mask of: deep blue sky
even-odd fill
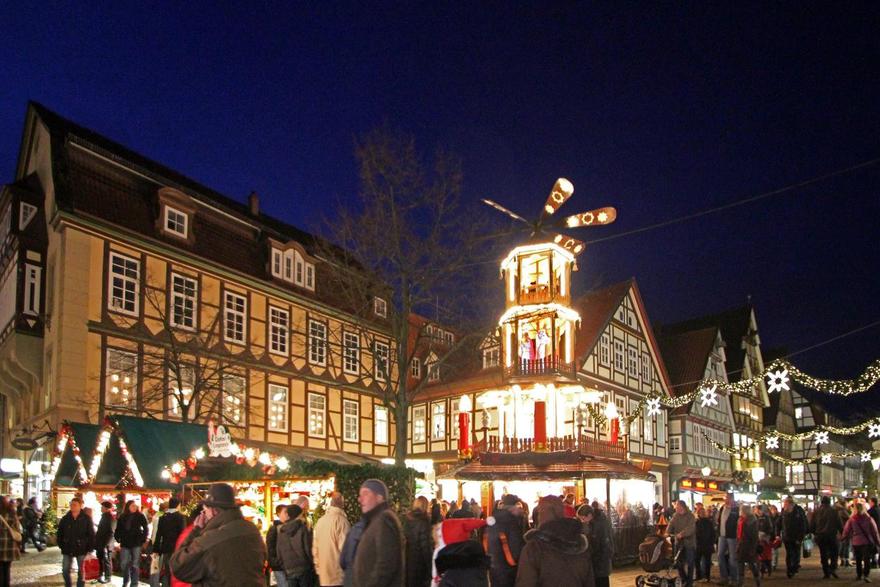
[[[261,194],[263,208],[298,225],[314,229],[329,202],[357,191],[351,137],[384,121],[415,134],[426,150],[441,143],[464,158],[466,198],[491,197],[530,217],[535,214],[557,176],[571,178],[577,190],[567,212],[611,203],[620,210],[617,224],[585,235],[603,237],[769,190],[880,156],[880,7],[875,3],[797,3],[646,5],[584,4],[511,10],[503,5],[454,13],[426,4],[414,9],[292,10],[280,4],[257,4],[238,10],[164,5],[25,9],[12,3],[0,10],[0,182],[12,179],[26,102],[30,98],[240,200],[253,188]],[[636,276],[654,322],[672,321],[754,300],[764,345],[800,349],[880,318],[880,251],[875,220],[880,216],[880,166],[720,214],[594,245],[581,256],[581,289]],[[797,362],[818,376],[853,377],[880,354],[880,327],[798,357]]]

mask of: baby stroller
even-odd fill
[[[647,574],[637,575],[635,582],[636,587],[680,587],[684,584],[678,574],[679,565],[684,564],[684,550],[674,548],[672,539],[657,535],[650,535],[639,545],[639,562]]]

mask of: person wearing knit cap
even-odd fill
[[[362,513],[363,530],[356,548],[350,573],[353,585],[360,587],[403,587],[405,583],[405,553],[403,529],[397,516],[388,504],[388,488],[380,479],[368,479],[361,484],[358,499]],[[346,569],[346,584],[348,584],[349,569]]]
[[[485,520],[474,518],[453,518],[445,520],[435,529],[435,537],[437,545],[434,558],[434,571],[435,581],[439,580],[439,587],[466,585],[470,587],[488,587],[488,571],[491,560],[484,553],[482,545],[472,538],[475,532],[481,528],[495,523],[494,517],[490,517]]]
[[[520,500],[515,494],[502,495],[501,502],[494,512],[495,524],[486,529],[488,553],[491,559],[490,575],[493,587],[513,587],[516,578],[518,561],[524,544],[523,533],[523,509],[519,506]]]

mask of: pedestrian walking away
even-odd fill
[[[159,520],[153,545],[153,554],[159,556],[160,582],[163,587],[170,585],[170,572],[168,567],[171,556],[175,549],[178,538],[186,526],[186,518],[178,510],[180,503],[179,498],[173,497],[169,501],[165,513]]]
[[[287,504],[278,504],[275,509],[275,513],[276,517],[266,535],[266,544],[269,569],[276,582],[277,587],[287,587],[287,581],[283,563],[278,555],[277,548],[277,534],[278,528],[288,520],[287,513]]]
[[[406,587],[429,587],[432,577],[432,564],[433,548],[432,527],[430,517],[428,512],[429,502],[424,496],[419,496],[414,500],[412,510],[408,512],[404,520],[404,533],[406,541]]]
[[[341,493],[335,492],[331,495],[330,504],[325,513],[314,526],[313,556],[321,587],[342,587],[344,580],[344,574],[340,564],[340,556],[351,525],[343,509],[345,502]]]
[[[295,503],[287,507],[287,520],[277,530],[277,554],[285,571],[287,586],[292,587],[312,587],[317,584],[317,577],[312,556],[313,539],[311,530],[301,516],[303,512],[302,508]]]
[[[111,581],[112,567],[110,545],[114,533],[113,504],[107,500],[101,503],[101,515],[95,536],[95,550],[99,565],[99,572],[98,583],[108,583]]]
[[[825,578],[833,577],[838,578],[836,571],[838,566],[838,558],[840,547],[839,537],[843,530],[843,523],[836,509],[831,506],[831,500],[829,496],[822,496],[820,505],[814,512],[810,530],[819,548],[822,567]]]
[[[880,549],[880,536],[877,525],[867,513],[864,503],[855,503],[854,512],[847,522],[843,532],[844,539],[851,540],[855,555],[856,563],[857,579],[866,582],[870,582],[871,556]]]
[[[77,587],[84,587],[83,562],[86,555],[92,550],[95,539],[95,531],[92,519],[82,511],[83,502],[79,497],[75,497],[70,502],[69,511],[58,521],[57,536],[57,542],[62,553],[62,573],[65,587],[72,587],[72,581],[70,576],[73,564],[76,564],[77,578]]]
[[[503,496],[500,502],[493,513],[495,524],[486,528],[485,534],[487,545],[487,551],[490,558],[490,574],[492,587],[513,587],[515,583],[518,565],[524,543],[523,519],[524,513],[519,504],[520,500],[516,495],[508,494]]]
[[[738,573],[739,579],[738,586],[744,585],[746,566],[750,569],[757,587],[761,586],[762,580],[758,562],[758,549],[759,539],[758,522],[750,506],[743,504],[740,509],[737,533],[737,558],[739,565]]]

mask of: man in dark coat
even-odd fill
[[[577,510],[577,518],[582,522],[583,532],[588,539],[589,549],[593,566],[593,571],[596,587],[607,587],[610,583],[610,578],[614,548],[611,526],[609,518],[602,510],[585,504]]]
[[[287,582],[283,564],[277,552],[277,533],[280,526],[288,520],[287,513],[287,505],[283,504],[278,504],[275,509],[276,518],[267,532],[266,537],[267,556],[269,567],[276,581],[277,587],[287,587]]]
[[[432,528],[430,518],[427,511],[428,502],[425,497],[419,496],[414,501],[412,510],[406,514],[404,525],[404,530],[406,542],[406,587],[427,587],[431,584],[433,547]]]
[[[171,497],[168,503],[168,507],[164,515],[159,518],[153,552],[160,555],[160,567],[163,586],[170,584],[170,578],[168,570],[168,563],[174,551],[178,538],[186,526],[186,518],[178,510],[180,503],[179,498]]]
[[[39,533],[39,526],[43,513],[39,511],[35,497],[31,497],[28,501],[22,512],[22,516],[23,540],[20,548],[24,551],[26,542],[30,539],[40,553],[47,548],[41,543]]]
[[[82,510],[82,500],[78,497],[74,497],[70,503],[70,510],[58,521],[57,536],[57,542],[63,555],[62,562],[62,573],[66,587],[71,587],[72,583],[70,577],[71,567],[75,561],[77,568],[77,587],[84,587],[83,564],[84,557],[93,549],[95,534],[93,522]]]
[[[288,587],[310,587],[317,583],[312,554],[313,539],[311,530],[301,516],[304,510],[299,506],[294,504],[287,507],[286,514],[287,520],[277,529],[277,554],[282,563],[285,573]]]
[[[594,587],[593,567],[587,539],[583,534],[581,523],[577,519],[565,518],[563,502],[559,497],[550,495],[541,499],[537,508],[540,526],[525,534],[525,545],[521,554],[515,587]]]
[[[781,538],[786,548],[786,556],[787,578],[793,577],[799,571],[802,544],[807,532],[807,521],[805,513],[802,507],[794,503],[793,497],[785,497],[781,519]]]
[[[203,501],[204,509],[194,523],[192,531],[173,554],[170,561],[170,567],[176,579],[189,583],[196,587],[263,587],[265,583],[263,569],[266,558],[266,549],[261,536],[255,525],[244,518],[236,501],[233,487],[223,483],[215,483],[210,487],[208,497]]]
[[[523,512],[519,505],[519,498],[515,495],[509,494],[503,496],[500,504],[493,514],[495,521],[494,525],[488,526],[486,530],[488,545],[488,553],[491,559],[490,574],[492,587],[511,587],[515,584],[518,562],[525,543],[523,536]]]
[[[831,577],[838,578],[836,573],[840,544],[839,538],[844,526],[838,513],[831,505],[831,498],[827,496],[822,496],[820,505],[814,513],[811,526],[811,530],[819,547],[822,567],[825,579]]]
[[[405,552],[403,530],[395,513],[388,507],[388,487],[379,479],[367,479],[361,486],[358,499],[365,520],[364,529],[356,548],[352,572],[353,586],[358,587],[403,587],[405,580]]]
[[[97,557],[99,561],[100,571],[98,582],[103,584],[111,581],[112,568],[111,559],[110,543],[113,536],[113,504],[107,500],[101,503],[101,516],[95,536],[95,548]]]

